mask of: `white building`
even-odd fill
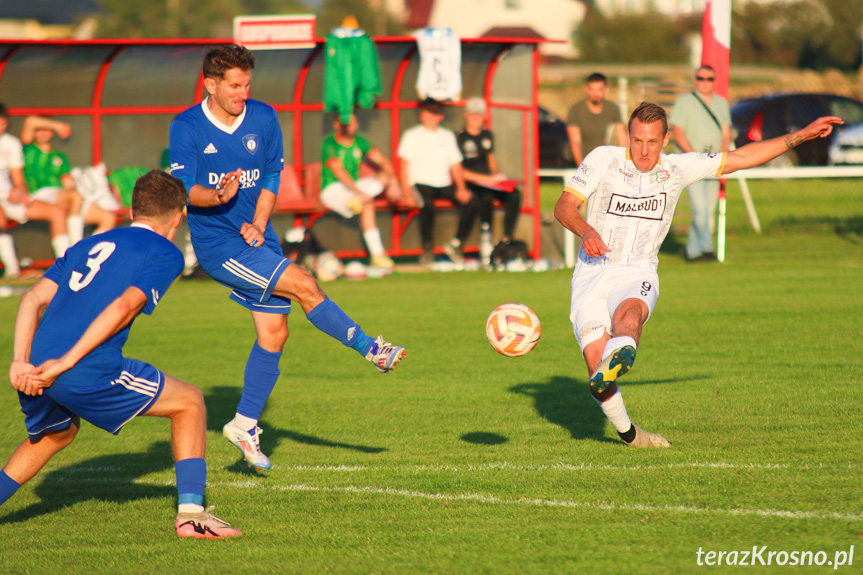
[[[558,40],[563,42],[543,45],[542,54],[570,57],[574,55],[571,37],[574,30],[584,17],[586,6],[580,0],[376,0],[385,2],[392,13],[405,15],[404,22],[408,28],[415,29],[426,27],[449,27],[460,37],[473,38],[487,36],[540,37],[550,40]]]

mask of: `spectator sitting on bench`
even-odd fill
[[[486,110],[485,100],[479,98],[472,98],[467,101],[464,114],[466,127],[456,136],[459,148],[464,158],[462,162],[464,176],[468,188],[476,199],[480,217],[480,254],[484,264],[489,264],[493,248],[491,233],[492,210],[494,199],[505,205],[504,232],[500,242],[507,243],[511,242],[518,219],[521,203],[521,193],[513,181],[499,171],[494,152],[494,142],[493,133],[485,128]]]
[[[377,226],[374,199],[384,192],[391,202],[399,202],[410,207],[416,207],[413,198],[404,196],[388,159],[378,148],[373,147],[366,138],[357,134],[358,124],[356,116],[352,114],[348,123],[342,123],[337,114],[333,122],[334,132],[324,140],[322,147],[322,175],[320,200],[327,208],[347,219],[359,214],[363,238],[370,254],[370,267],[392,269],[395,263],[385,252],[380,232]],[[372,162],[378,170],[375,176],[360,177],[360,168],[363,161]]]
[[[30,199],[56,205],[65,210],[69,243],[73,245],[82,238],[85,223],[97,225],[94,233],[100,233],[114,228],[116,223],[116,215],[96,205],[85,201],[75,186],[67,156],[63,153],[54,149],[52,141],[55,133],[65,140],[72,134],[69,124],[40,116],[28,116],[24,122],[21,134],[21,141],[24,145],[24,176],[31,195]]]
[[[50,222],[51,242],[56,257],[62,256],[70,245],[66,231],[65,213],[59,207],[37,200],[30,200],[23,172],[24,162],[22,145],[18,138],[7,132],[9,119],[6,107],[0,103],[0,259],[4,266],[4,277],[11,280],[20,274],[20,268],[12,236],[8,232],[9,220],[24,223],[30,220],[41,220]]]
[[[456,235],[444,248],[448,256],[455,262],[463,261],[461,246],[470,231],[476,209],[470,192],[466,187],[461,164],[462,158],[453,131],[440,126],[444,116],[442,103],[427,98],[419,104],[419,116],[420,124],[409,129],[402,135],[398,151],[401,162],[402,189],[410,190],[413,185],[424,200],[420,213],[420,228],[423,251],[421,263],[427,266],[433,262],[433,230],[435,214],[434,201],[439,198],[450,200],[457,206],[462,207],[462,212]]]

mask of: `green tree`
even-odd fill
[[[666,16],[652,9],[642,14],[631,13],[607,17],[596,7],[591,6],[585,19],[575,31],[573,41],[580,53],[580,59],[595,62],[686,62],[689,56],[689,48],[686,38],[700,30],[700,17],[672,17]]]
[[[856,69],[861,64],[860,32],[863,21],[863,3],[844,0],[800,0],[792,3],[772,4],[746,3],[736,7],[733,14],[731,54],[732,62],[787,66],[816,69],[836,68],[846,70]]]
[[[99,18],[98,35],[102,37],[143,38],[222,38],[231,36],[233,19],[237,15],[311,13],[306,4],[300,0],[209,0],[205,2],[189,0],[99,0],[102,9]]]
[[[826,35],[826,41],[823,48],[821,67],[832,67],[849,70],[856,69],[862,65],[861,56],[861,29],[863,29],[863,2],[843,0],[824,0],[832,16],[833,22],[833,27]]]
[[[816,67],[833,27],[833,17],[829,10],[818,0],[805,0],[781,5],[770,4],[746,3],[733,13],[732,24],[731,59],[738,63],[754,63],[787,66]]]
[[[346,16],[355,16],[361,28],[371,35],[383,34],[396,35],[404,33],[404,28],[398,21],[385,14],[382,7],[385,3],[381,0],[323,0],[317,15],[317,28],[319,36],[325,36],[333,28],[341,25]]]

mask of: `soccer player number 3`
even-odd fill
[[[92,282],[96,275],[100,270],[102,264],[112,255],[117,245],[112,242],[99,242],[89,252],[90,257],[87,261],[87,266],[90,270],[86,276],[76,270],[72,272],[69,282],[69,286],[73,291],[77,292],[84,288]]]

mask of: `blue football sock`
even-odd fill
[[[255,420],[260,418],[268,399],[280,375],[279,364],[282,352],[270,352],[261,348],[256,340],[250,353],[245,370],[242,395],[237,409],[237,413]]]
[[[178,493],[178,503],[182,505],[186,504],[203,505],[204,494],[206,482],[207,472],[206,461],[202,458],[190,458],[182,460],[176,462],[175,469]]]
[[[0,470],[0,505],[4,504],[19,488],[21,485],[9,477],[4,470]]]
[[[359,325],[351,319],[331,300],[327,298],[307,314],[307,318],[316,328],[332,337],[345,345],[354,349],[364,356],[371,350],[374,340],[363,332]]]

